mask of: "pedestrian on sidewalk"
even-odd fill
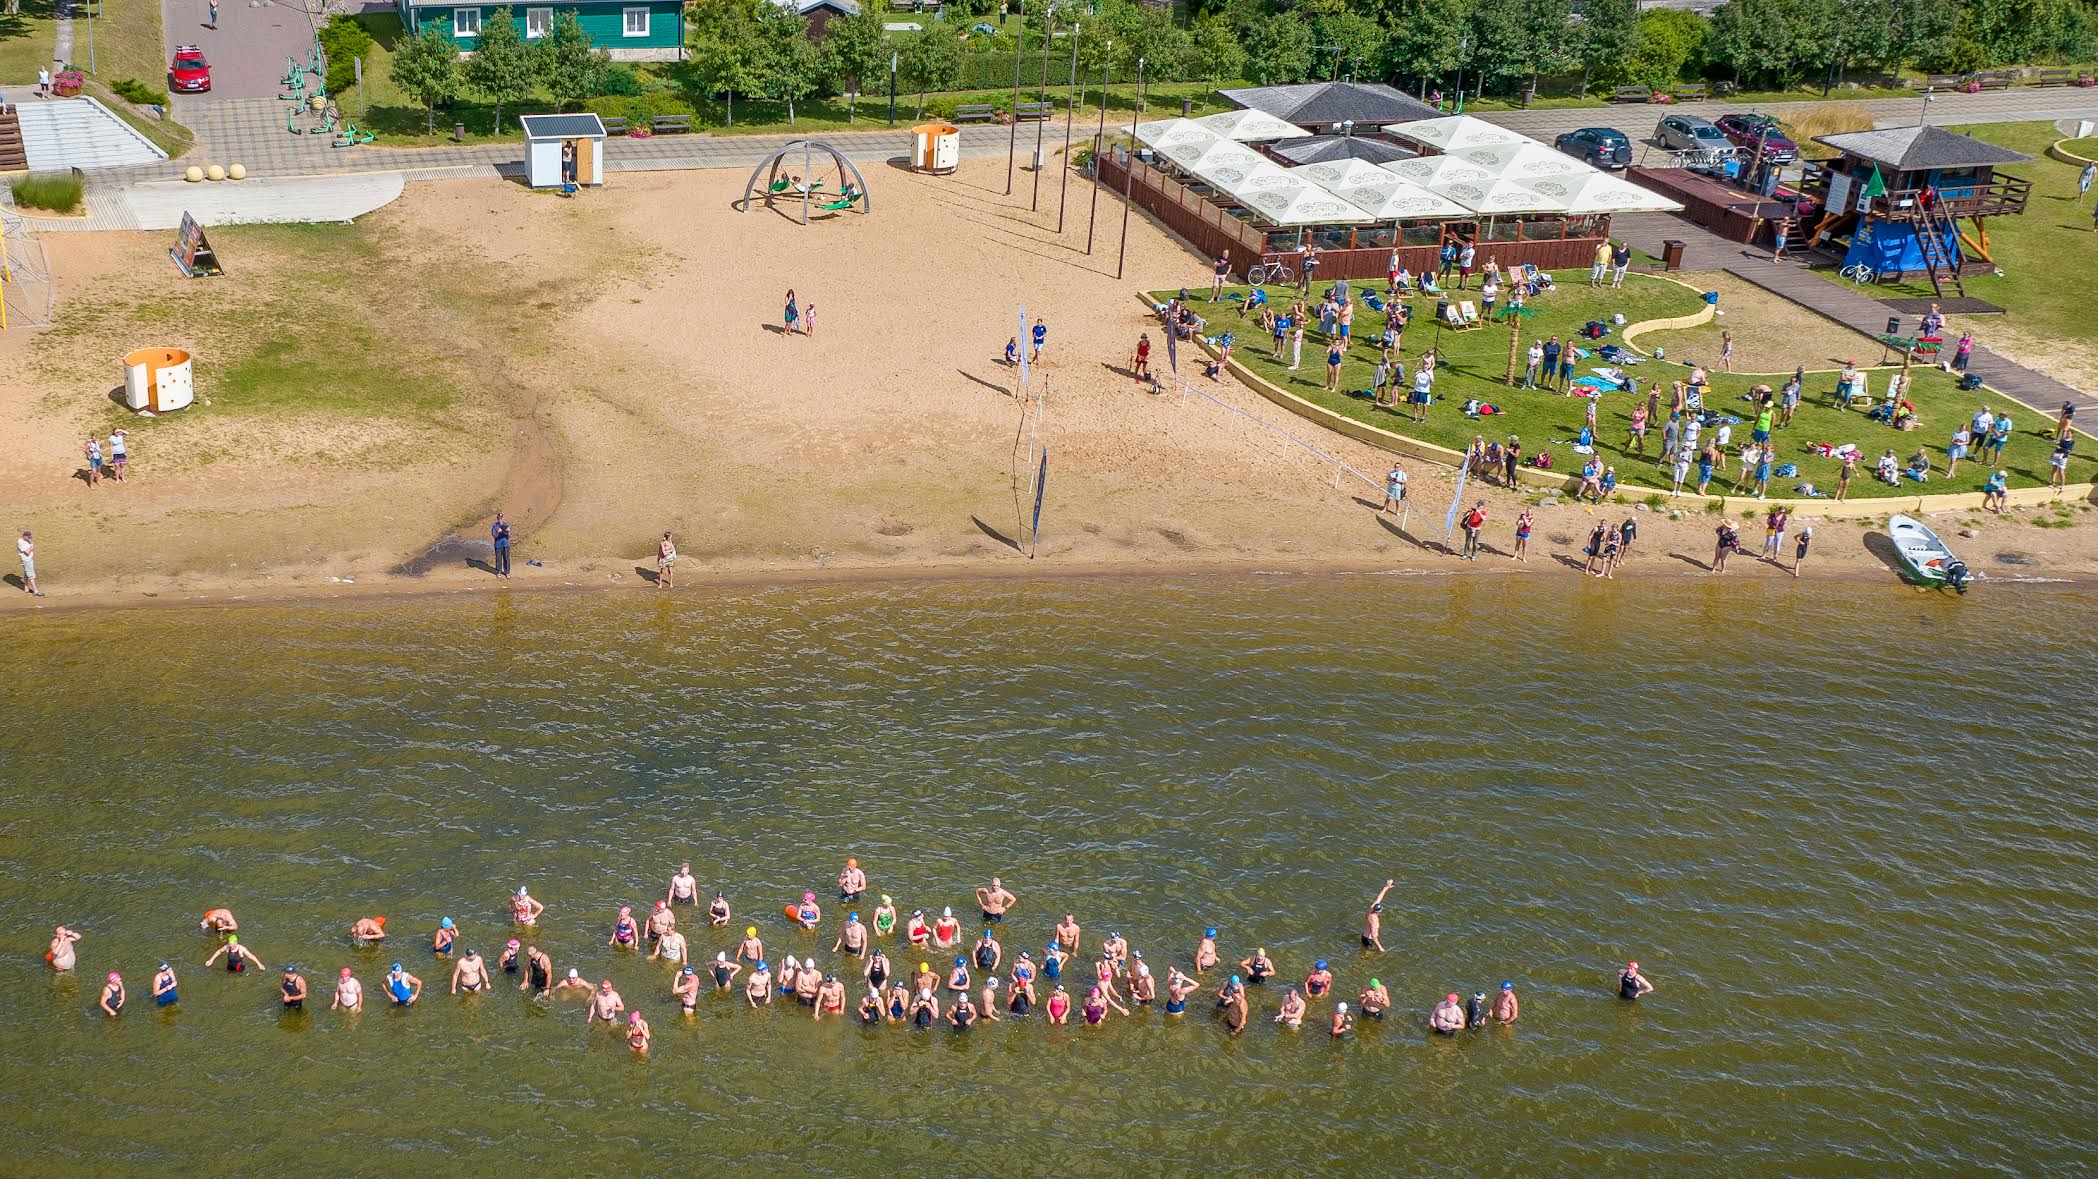
[[[40,98],[48,99],[51,95],[52,77],[49,68],[40,66],[38,72],[37,93]]]
[[[45,596],[38,588],[35,564],[35,548],[32,531],[24,530],[18,539],[18,553],[22,570],[24,590],[34,596]]]
[[[208,0],[208,19],[206,24],[207,28],[215,31],[218,26],[218,0]]]

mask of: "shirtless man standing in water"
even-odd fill
[[[625,1011],[623,1000],[613,987],[611,979],[603,979],[587,1006],[586,1027],[600,1020],[617,1029],[617,1016]]]
[[[838,877],[840,899],[847,902],[857,902],[867,890],[867,877],[864,871],[860,869],[855,858],[848,858]]]
[[[73,946],[79,940],[81,935],[61,925],[56,927],[46,956],[55,972],[71,970],[76,963],[76,956]]]
[[[985,922],[999,922],[1018,898],[1004,888],[1000,879],[994,876],[988,886],[976,888],[975,893]]]
[[[693,968],[687,964],[675,977],[672,990],[673,996],[679,1001],[683,1014],[690,1015],[695,1014],[700,986],[699,977]]]
[[[524,960],[524,976],[519,985],[520,990],[535,991],[543,997],[549,996],[552,983],[553,967],[550,957],[536,946],[525,947]]]
[[[564,995],[571,991],[581,991],[587,994],[593,993],[591,985],[581,977],[579,969],[571,967],[564,978],[551,989]]]
[[[1361,940],[1364,949],[1373,948],[1381,953],[1385,951],[1380,939],[1381,915],[1384,900],[1395,884],[1394,880],[1388,879],[1366,912]]]
[[[1231,988],[1230,997],[1223,1006],[1224,1015],[1229,1035],[1234,1036],[1242,1033],[1249,1018],[1249,1010],[1244,987]]]
[[[469,994],[486,989],[490,981],[486,962],[474,951],[469,948],[455,965],[451,981],[451,993],[457,995],[463,987]]]
[[[350,967],[342,967],[331,1004],[331,1010],[342,1010],[353,1013],[361,1012],[363,997],[361,982],[356,978]]]
[[[1073,914],[1067,912],[1064,918],[1055,928],[1055,935],[1058,945],[1062,947],[1066,954],[1075,956],[1079,951],[1082,932],[1082,928]]]
[[[697,904],[696,881],[691,872],[689,862],[681,863],[677,872],[670,880],[665,900],[669,904]]]

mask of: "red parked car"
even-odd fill
[[[1775,117],[1765,114],[1738,113],[1722,116],[1714,123],[1730,142],[1752,153],[1761,142],[1765,158],[1779,164],[1791,164],[1798,156],[1797,146],[1785,133]]]
[[[169,86],[172,91],[198,93],[211,91],[211,70],[200,48],[196,46],[178,46],[169,70]]]

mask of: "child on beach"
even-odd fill
[[[1141,382],[1150,377],[1150,365],[1149,360],[1151,348],[1148,333],[1142,333],[1133,353],[1131,367],[1135,379]]]

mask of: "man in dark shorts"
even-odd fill
[[[1628,516],[1620,528],[1621,536],[1620,559],[1626,559],[1630,556],[1637,533],[1636,517]]]
[[[497,512],[490,529],[493,548],[493,557],[492,568],[496,575],[505,578],[511,577],[511,527],[501,512]]]
[[[1222,289],[1229,281],[1231,269],[1230,259],[1228,252],[1218,256],[1215,260],[1210,301],[1215,302],[1221,297]]]

